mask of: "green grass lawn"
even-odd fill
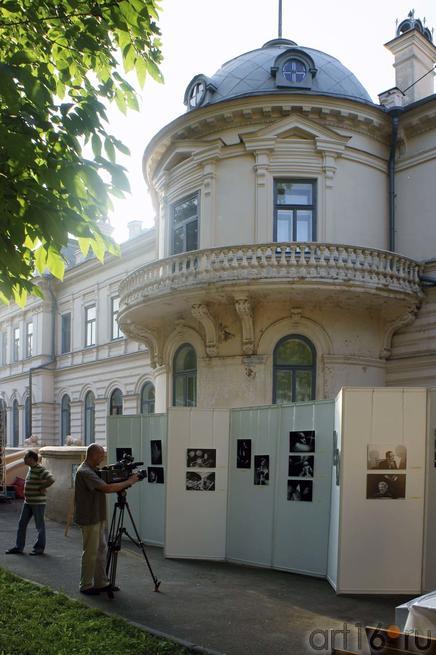
[[[62,594],[55,593],[49,589],[40,587],[0,569],[0,655],[187,655],[188,651],[180,646],[166,640],[157,638],[131,625],[122,619],[107,615],[100,611],[93,609]]]

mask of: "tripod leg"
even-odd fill
[[[136,536],[137,541],[137,545],[141,548],[142,552],[155,586],[154,591],[158,593],[161,582],[156,576],[155,576],[150,563],[148,557],[146,553],[144,544],[140,537],[135,523],[130,510],[127,500],[125,504],[128,514]]]
[[[114,509],[111,523],[111,527],[108,540],[108,551],[106,567],[106,574],[109,580],[109,587],[108,594],[110,598],[113,598],[113,591],[116,587],[115,583],[117,566],[118,554],[121,547],[121,539],[123,531],[124,511],[124,506],[116,502]]]

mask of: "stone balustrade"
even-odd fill
[[[278,243],[214,248],[183,253],[150,263],[131,273],[120,285],[120,296],[121,306],[126,306],[181,289],[187,289],[212,284],[244,283],[254,279],[268,282],[295,282],[309,280],[321,284],[336,283],[383,290],[387,289],[408,294],[420,295],[419,264],[412,260],[398,254],[380,250],[346,245],[304,242],[300,243]]]

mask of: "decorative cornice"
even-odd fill
[[[253,355],[255,350],[254,329],[254,322],[251,303],[249,298],[245,296],[240,297],[235,297],[235,308],[240,320],[242,329],[242,350],[245,355]]]
[[[217,327],[216,323],[205,304],[193,304],[191,310],[192,314],[202,325],[205,331],[206,337],[206,354],[211,357],[217,355]]]

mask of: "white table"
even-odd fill
[[[414,599],[407,604],[408,608],[408,617],[404,627],[404,632],[412,631],[425,636],[430,632],[431,636],[436,636],[436,591],[434,591]]]

